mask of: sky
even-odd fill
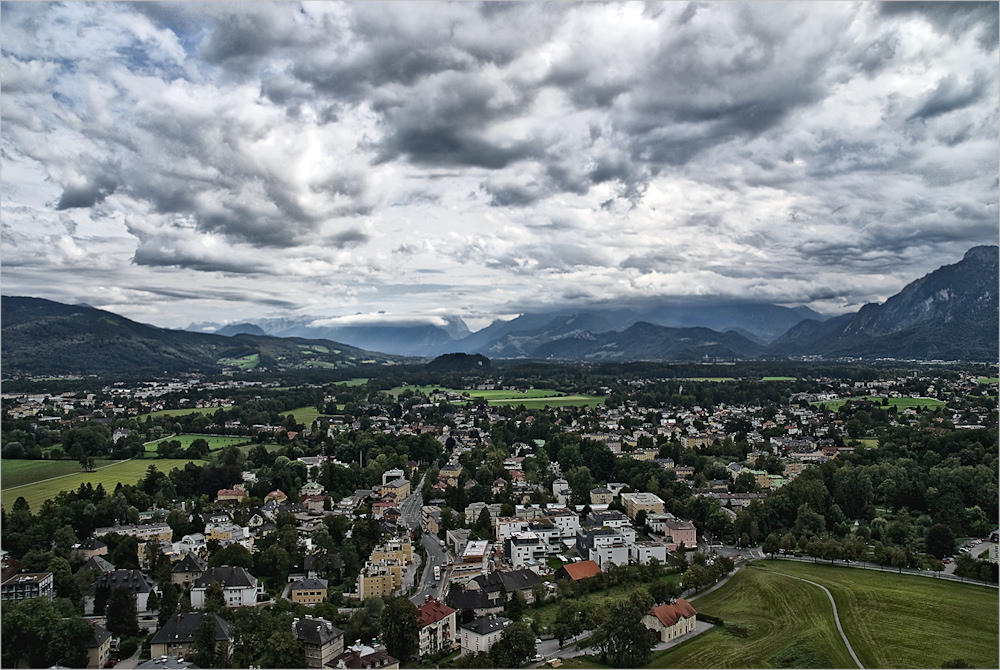
[[[326,323],[442,323],[445,316],[461,316],[474,331],[495,319],[555,308],[621,307],[675,300],[766,302],[838,314],[884,300],[912,281],[998,238],[998,3],[776,2],[561,3],[557,2],[4,3],[0,5],[2,293],[93,305],[145,323],[178,329],[195,322],[229,323],[264,317],[314,317]]]

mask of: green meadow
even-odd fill
[[[159,417],[166,416],[173,417],[184,416],[192,414],[202,414],[209,415],[213,414],[220,408],[216,407],[209,407],[205,408],[191,408],[181,409],[159,410],[151,413],[140,415],[136,418],[140,421],[144,421],[148,417]]]
[[[524,391],[496,390],[463,390],[451,389],[434,386],[407,386],[392,388],[389,393],[396,396],[408,389],[428,395],[435,390],[456,393],[468,398],[469,401],[480,398],[485,400],[491,405],[501,405],[518,406],[523,404],[527,409],[537,409],[546,407],[577,406],[594,406],[602,403],[606,400],[605,396],[565,394],[553,389],[528,389]]]
[[[101,467],[101,460],[97,464],[99,469],[93,472],[83,472],[75,462],[76,472],[66,473],[57,467],[52,470],[59,474],[50,474],[54,479],[44,477],[44,472],[36,471],[33,475],[42,479],[14,488],[7,488],[8,461],[3,461],[4,488],[0,497],[3,507],[9,511],[17,498],[22,495],[29,504],[32,510],[36,511],[46,499],[53,497],[61,491],[77,489],[82,483],[90,482],[95,488],[100,482],[106,491],[112,492],[119,482],[126,484],[134,484],[144,477],[150,464],[154,464],[162,472],[168,472],[174,468],[183,468],[186,463],[191,462],[200,465],[206,461],[183,459],[164,459],[152,460],[135,459],[126,461],[113,462],[105,467]],[[34,461],[59,466],[70,461]],[[27,475],[21,472],[22,479]]]
[[[188,448],[194,440],[201,438],[206,440],[209,445],[210,451],[215,451],[230,445],[239,445],[250,441],[250,438],[243,436],[229,436],[189,434],[180,434],[145,443],[146,458],[156,456],[158,446],[161,442],[170,441],[179,441],[184,448]]]
[[[738,571],[726,585],[692,602],[699,612],[723,618],[724,624],[656,655],[647,667],[752,668],[783,667],[856,668],[837,630],[828,597],[820,588],[792,577],[811,580],[828,588],[833,595],[844,632],[865,668],[938,668],[948,661],[961,659],[971,667],[998,667],[998,591],[994,589],[917,576],[789,561],[758,561]]]
[[[946,405],[946,403],[935,399],[924,398],[901,397],[903,398],[888,398],[888,406],[895,407],[900,410],[912,407],[922,407],[933,410]],[[865,397],[813,402],[809,404],[816,406],[821,406],[834,411],[838,410],[849,400],[870,400],[881,406],[882,398],[875,396],[869,396]]]

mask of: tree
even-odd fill
[[[225,594],[223,588],[217,581],[214,581],[206,587],[204,603],[204,611],[216,613],[223,611],[226,607]]]
[[[194,652],[193,661],[195,665],[202,668],[225,667],[227,659],[224,658],[225,651],[217,648],[216,633],[217,620],[215,614],[206,613],[195,632],[194,641]]]
[[[94,470],[95,463],[95,459],[92,455],[84,454],[79,457],[78,461],[81,466],[85,472],[90,472]]]
[[[642,621],[643,616],[652,604],[649,595],[633,591],[629,598],[617,601],[610,609],[608,620],[599,630],[597,635],[602,647],[602,659],[614,667],[641,667],[648,663],[651,656],[652,641]]]
[[[302,645],[288,630],[277,630],[268,637],[266,646],[260,662],[261,666],[265,668],[305,668],[305,657]]]
[[[925,545],[926,551],[938,559],[953,555],[955,550],[955,538],[951,529],[946,524],[934,524],[928,530],[925,537]]]
[[[93,628],[76,612],[65,618],[54,604],[43,598],[36,598],[17,602],[6,602],[0,612],[0,647],[3,667],[17,667],[20,662],[30,667],[49,667],[56,664],[71,667],[84,667],[87,663],[87,644],[93,634]]]
[[[106,618],[105,626],[109,632],[122,637],[131,637],[139,633],[136,597],[128,587],[116,587],[111,590],[107,603]]]
[[[505,612],[505,616],[515,622],[520,621],[527,606],[526,601],[523,595],[519,590],[515,590],[509,597],[506,604]]]
[[[765,539],[761,548],[764,553],[770,554],[772,558],[781,548],[781,543],[776,533],[770,533]]]
[[[179,603],[179,599],[178,587],[173,584],[168,584],[163,587],[162,595],[160,598],[158,614],[158,624],[161,628],[171,616],[178,611]]]
[[[386,646],[388,653],[396,658],[402,663],[415,655],[419,647],[419,632],[420,624],[419,613],[415,605],[408,599],[404,597],[396,597],[387,602],[379,617],[378,623],[382,641]]]
[[[490,658],[496,668],[515,668],[520,666],[536,653],[535,637],[529,626],[522,622],[515,622],[508,625],[501,634],[499,641],[490,648]]]

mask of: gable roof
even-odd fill
[[[151,644],[186,643],[193,643],[195,635],[205,616],[213,617],[215,622],[215,640],[220,641],[226,641],[230,640],[228,623],[215,613],[191,612],[172,615],[155,634],[151,640]]]
[[[111,635],[104,627],[98,624],[93,624],[94,630],[93,636],[88,643],[88,648],[94,648],[102,646],[103,644]]]
[[[194,583],[193,588],[207,588],[212,582],[219,582],[223,588],[232,587],[238,588],[247,587],[251,587],[256,588],[257,579],[251,575],[241,566],[221,566],[207,569]]]
[[[99,573],[106,573],[114,571],[116,567],[100,555],[93,556],[81,566],[80,571],[85,570],[95,570]]]
[[[424,604],[417,607],[422,625],[428,625],[444,619],[457,611],[433,597],[428,596]]]
[[[197,572],[204,572],[207,568],[207,562],[192,553],[187,553],[171,570],[172,573]]]
[[[490,599],[485,591],[477,590],[461,590],[449,594],[449,599],[453,606],[458,609],[467,610],[487,609],[497,607],[502,608],[504,605],[504,601],[498,598]]]
[[[682,618],[689,618],[695,616],[697,612],[693,606],[685,600],[679,598],[673,603],[665,603],[652,608],[646,614],[655,616],[664,627],[669,627],[674,625]]]
[[[491,616],[483,617],[476,619],[462,626],[462,628],[479,635],[485,635],[504,628],[511,620],[504,617],[500,617],[492,614]]]
[[[601,572],[601,570],[597,563],[591,560],[572,563],[568,563],[562,566],[561,570],[565,571],[568,577],[575,581],[586,578],[595,576]]]

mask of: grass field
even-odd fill
[[[940,667],[947,660],[964,659],[970,667],[999,668],[998,636],[1000,595],[996,589],[906,575],[781,561],[777,562],[762,562],[764,569],[806,578],[826,586],[834,596],[847,637],[866,667]]]
[[[878,438],[854,438],[860,443],[867,448],[878,448]]]
[[[0,484],[4,490],[30,484],[45,479],[82,472],[80,464],[75,460],[21,460],[1,459],[0,464]],[[95,461],[96,467],[100,467],[118,461],[102,460]]]
[[[166,441],[179,441],[184,448],[188,448],[195,439],[202,438],[208,442],[211,451],[215,451],[223,448],[229,445],[235,444],[239,445],[250,441],[250,438],[242,436],[229,436],[188,434],[182,434],[163,438],[161,440],[145,443],[145,449],[147,457],[155,456],[159,443]]]
[[[865,668],[939,668],[946,660],[962,658],[972,667],[998,667],[997,590],[913,576],[786,561],[760,561],[739,571],[726,586],[693,602],[698,611],[723,618],[725,624],[657,655],[648,667],[757,668],[770,667],[856,667],[835,627],[829,600],[820,588],[776,572],[780,572],[822,584],[833,593],[845,632]]]
[[[283,412],[281,416],[286,416],[290,414],[294,416],[296,422],[304,425],[308,428],[322,413],[314,406],[306,406],[291,410],[287,412]]]
[[[578,600],[583,601],[603,601],[606,597],[619,598],[638,586],[648,586],[648,584],[637,584],[633,583],[620,586],[583,596]],[[550,627],[554,622],[558,608],[556,603],[549,603],[540,608],[526,611],[526,615],[531,617],[543,627]],[[673,574],[660,577],[660,581],[664,583],[679,582],[681,578],[681,574]]]
[[[432,391],[437,390],[467,395],[469,399],[481,398],[486,400],[491,405],[507,405],[518,406],[523,404],[527,409],[536,409],[546,407],[597,405],[605,402],[606,396],[576,395],[567,395],[553,389],[527,389],[523,392],[502,390],[460,390],[431,386],[408,386],[392,388],[389,393],[396,396],[408,389],[429,395]]]
[[[347,386],[351,387],[363,385],[369,381],[369,378],[355,378],[346,381],[336,382],[335,385],[342,386]]]
[[[995,384],[1000,383],[1000,378],[996,377],[979,377],[976,381],[980,384]]]
[[[182,467],[190,461],[186,459],[166,459],[154,460],[134,459],[118,462],[89,473],[82,472],[76,463],[76,472],[69,474],[50,475],[57,478],[46,481],[39,481],[14,489],[4,488],[0,501],[5,509],[9,511],[17,497],[23,496],[33,511],[37,511],[44,501],[55,496],[60,491],[77,489],[81,484],[89,481],[94,487],[101,483],[107,492],[112,492],[118,483],[134,484],[144,477],[149,465],[153,462],[161,472],[169,472],[172,468]],[[43,463],[58,464],[62,461],[41,461]],[[203,465],[204,461],[195,460],[196,464]],[[6,473],[6,462],[4,462],[4,472]],[[4,487],[8,486],[5,479]]]
[[[147,416],[154,417],[171,416],[169,417],[185,416],[191,414],[204,414],[208,415],[213,414],[220,408],[216,407],[210,407],[206,408],[191,408],[181,409],[161,410],[147,414],[139,415],[137,419],[144,422]]]
[[[796,381],[797,379],[796,377],[778,376],[774,376],[770,377],[764,376],[766,377],[762,377],[762,381]]]
[[[722,382],[735,381],[735,378],[729,377],[689,377],[683,379],[688,381],[703,382]]]
[[[888,405],[895,407],[900,410],[912,407],[924,407],[928,409],[935,409],[945,406],[945,402],[934,399],[926,398],[918,398],[905,397],[901,398],[888,398]],[[841,400],[820,401],[809,404],[816,406],[822,406],[834,411],[838,410],[846,403],[848,399],[839,399]],[[861,398],[854,398],[851,400],[870,400],[880,405],[882,399],[873,395]]]

